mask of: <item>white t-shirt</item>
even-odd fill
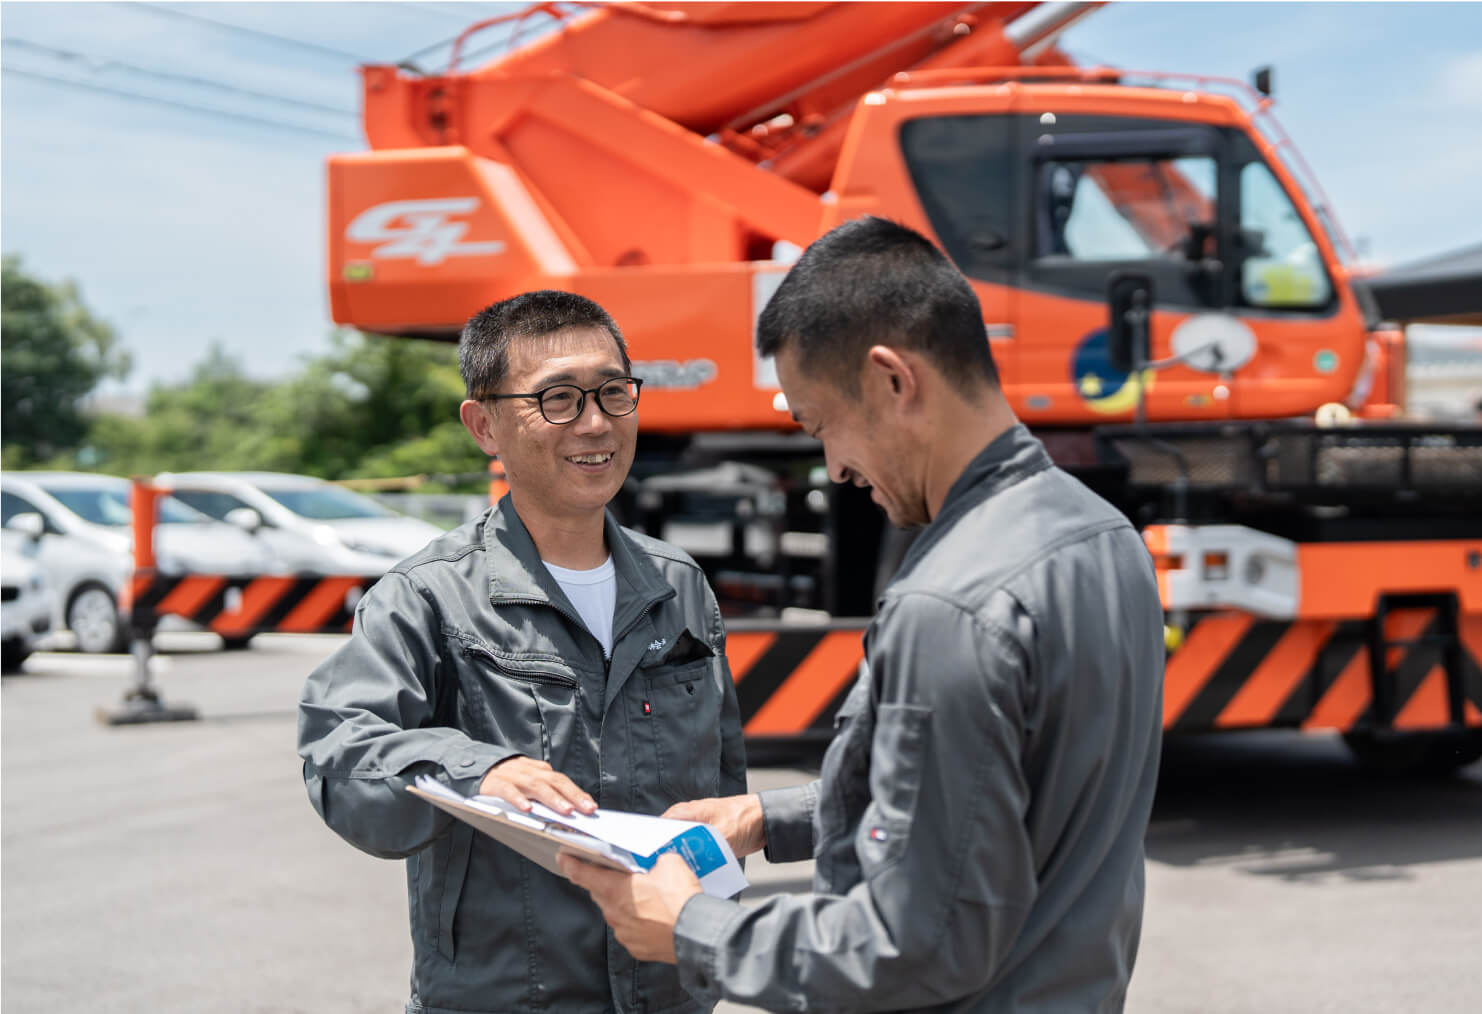
[[[603,646],[604,657],[610,658],[613,645],[613,622],[615,610],[616,584],[614,565],[610,556],[603,564],[592,570],[572,570],[542,561],[575,607],[584,624]]]

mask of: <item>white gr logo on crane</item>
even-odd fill
[[[422,265],[436,265],[453,256],[485,256],[500,254],[507,247],[503,241],[461,242],[469,228],[470,222],[452,220],[452,216],[470,215],[480,204],[478,197],[392,201],[375,206],[361,213],[346,229],[346,238],[354,242],[383,244],[371,251],[370,257],[382,259],[414,259]]]

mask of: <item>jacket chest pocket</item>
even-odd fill
[[[641,669],[635,674],[642,691],[636,718],[640,738],[651,743],[654,777],[665,807],[675,802],[717,795],[719,788],[721,740],[720,725],[722,698],[714,676],[713,655],[674,664]]]
[[[571,761],[581,742],[578,711],[579,681],[571,670],[555,661],[519,659],[501,655],[481,644],[461,641],[456,644],[462,707],[468,708],[462,718],[467,731],[488,742],[551,764],[560,770]]]

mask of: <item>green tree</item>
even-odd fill
[[[338,478],[484,473],[488,461],[462,427],[457,415],[464,388],[456,366],[456,348],[450,344],[387,338],[340,330],[331,335],[329,352],[306,360],[299,374],[280,381],[255,380],[223,349],[215,345],[184,383],[153,387],[142,418],[97,417],[83,453],[64,456],[53,462],[60,467],[86,467],[123,475],[188,470],[272,470]]]
[[[458,406],[465,392],[457,368],[455,347],[447,343],[389,338],[339,330],[331,338],[331,352],[310,362],[302,374],[271,392],[264,400],[265,421],[272,433],[293,433],[301,471],[329,478],[378,477],[435,472],[475,472],[487,468],[487,460],[458,422]]]
[[[0,303],[4,303],[0,343],[0,438],[4,442],[6,468],[42,461],[79,446],[88,432],[88,422],[78,403],[104,378],[124,378],[130,367],[130,356],[120,345],[111,327],[88,312],[74,283],[48,284],[24,272],[19,257],[5,255],[0,283]]]
[[[239,362],[214,343],[186,381],[175,385],[154,385],[147,398],[142,419],[102,415],[95,418],[84,449],[73,458],[84,466],[124,475],[205,469],[226,470],[289,467],[297,462],[292,452],[271,453],[274,435],[263,431],[260,418],[260,403],[275,384],[247,377]]]

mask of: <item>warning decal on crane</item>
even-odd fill
[[[1098,413],[1110,415],[1132,412],[1136,407],[1140,389],[1149,391],[1153,383],[1153,371],[1143,370],[1140,379],[1112,365],[1108,351],[1108,332],[1104,327],[1087,334],[1077,346],[1072,361],[1072,380],[1077,392],[1090,409]]]

